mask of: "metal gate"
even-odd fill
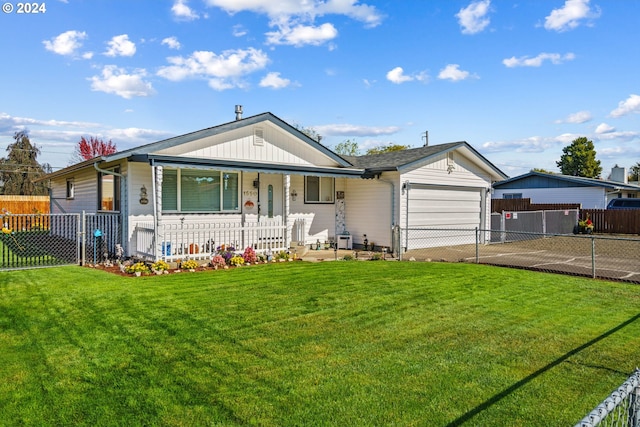
[[[102,262],[107,258],[114,259],[122,242],[121,235],[120,216],[116,214],[6,214],[1,216],[2,228],[0,235],[0,270],[21,269]]]

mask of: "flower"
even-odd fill
[[[220,268],[225,266],[226,264],[226,259],[222,256],[219,254],[217,254],[212,257],[211,261],[211,265],[216,268]]]
[[[169,267],[168,263],[162,260],[159,260],[152,264],[151,269],[154,271],[164,271],[169,269]]]
[[[9,228],[5,227],[3,227],[1,231],[3,232],[1,233],[7,234],[11,234],[12,232],[13,231]]]
[[[195,270],[199,265],[197,261],[193,260],[188,260],[181,262],[181,268],[189,270]]]
[[[149,267],[143,262],[140,261],[125,267],[125,272],[131,274],[139,272],[140,273],[148,273],[149,271]]]
[[[247,247],[244,252],[242,256],[246,263],[254,263],[257,261],[257,257],[256,253],[254,249],[250,247]]]
[[[244,264],[245,263],[245,259],[241,256],[239,255],[235,255],[229,260],[229,264],[235,266],[240,266]]]

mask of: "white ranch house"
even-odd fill
[[[392,227],[490,228],[490,192],[493,182],[507,178],[504,174],[464,141],[369,156],[342,157],[272,114],[264,113],[205,129],[80,163],[50,174],[52,213],[101,213],[119,217],[121,243],[126,256],[173,261],[186,257],[205,259],[217,248],[223,245],[242,250],[249,245],[259,251],[288,249],[294,246],[334,241],[341,248],[363,245],[366,234],[369,243],[392,249]]]

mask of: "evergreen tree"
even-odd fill
[[[39,148],[30,142],[27,131],[15,132],[14,138],[15,142],[11,144],[7,147],[8,157],[0,159],[0,178],[2,181],[2,194],[7,195],[48,195],[48,190],[44,182],[34,183],[33,181],[51,171],[51,167],[47,164],[41,165],[37,162],[37,157],[40,153]]]
[[[593,142],[585,137],[578,137],[569,145],[563,148],[563,153],[560,160],[555,163],[560,169],[561,173],[565,175],[576,176],[591,178],[599,178],[602,171],[599,160],[596,160],[596,153]]]
[[[635,165],[630,168],[630,173],[629,178],[628,176],[629,181],[640,181],[640,162],[637,162]]]

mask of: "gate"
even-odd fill
[[[119,214],[84,214],[5,214],[1,216],[2,228],[0,235],[0,270],[22,269],[66,265],[79,265],[89,262],[95,263],[104,260],[106,256],[113,260],[121,241]]]

